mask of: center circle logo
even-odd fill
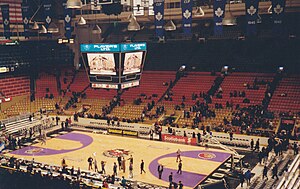
[[[216,155],[214,153],[206,152],[202,152],[198,154],[198,157],[202,159],[211,159],[216,158]]]
[[[113,149],[111,150],[107,150],[103,152],[103,155],[108,157],[115,158],[119,156],[127,156],[132,153],[131,151],[123,149]]]

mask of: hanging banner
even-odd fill
[[[163,38],[164,36],[164,0],[154,0],[154,20],[156,36],[160,38]]]
[[[148,12],[149,10],[148,14],[149,16],[153,16],[154,14],[154,5],[153,7],[154,1],[153,0],[149,0],[148,3]]]
[[[245,3],[246,16],[247,24],[247,35],[250,36],[256,35],[257,31],[256,24],[258,17],[259,4],[259,0],[246,0]]]
[[[273,33],[276,35],[280,35],[282,34],[284,29],[283,22],[285,6],[286,1],[284,0],[272,0],[272,9],[273,27]]]
[[[182,13],[182,17],[183,33],[186,35],[192,35],[191,31],[192,27],[192,5],[193,1],[191,0],[181,0]]]
[[[144,6],[142,4],[142,0],[133,0],[133,14],[136,16],[144,15]]]
[[[222,21],[224,17],[225,12],[225,8],[226,0],[214,0],[214,6],[213,4],[214,14],[214,35],[222,35],[223,33],[223,28]]]
[[[71,24],[72,10],[73,9],[68,9],[66,5],[66,0],[64,4],[63,2],[64,12],[64,21],[65,27],[64,25],[65,31],[65,37],[68,39],[70,39],[72,35],[72,29],[73,29]]]
[[[10,39],[11,34],[10,33],[10,27],[9,12],[9,5],[7,4],[5,5],[1,5],[2,19],[3,17],[2,21],[3,19],[4,32],[4,36],[6,39]]]
[[[22,7],[21,6],[22,11],[22,15],[24,30],[24,34],[25,38],[29,38],[29,22],[30,18],[29,11],[29,5],[27,4],[27,0],[25,1],[23,0]]]
[[[51,5],[52,0],[43,0],[44,14],[45,22],[45,26],[47,30],[49,26],[52,21],[52,3]],[[50,37],[52,36],[49,32],[48,35]]]

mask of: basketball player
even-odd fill
[[[122,167],[122,159],[121,155],[118,155],[117,159],[119,168],[120,171]]]
[[[132,165],[133,163],[133,158],[131,154],[129,159],[128,157],[128,159]]]
[[[182,174],[182,160],[180,160],[178,165],[178,169],[177,174]]]
[[[178,160],[181,161],[181,152],[179,148],[176,153],[177,155],[176,162],[178,162]]]
[[[144,162],[145,161],[141,160],[140,168],[141,172],[142,175],[143,172],[146,173],[144,169]]]
[[[114,162],[113,169],[113,173],[116,177],[117,173],[117,166],[116,162]]]
[[[173,173],[171,172],[168,179],[170,184],[170,186],[173,182]]]

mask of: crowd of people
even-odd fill
[[[225,125],[231,124],[230,125],[241,127],[240,128],[240,132],[243,133],[248,133],[248,134],[254,129],[260,128],[272,130],[274,129],[274,126],[272,122],[273,115],[266,111],[263,107],[259,105],[254,105],[256,106],[251,106],[237,109],[232,112],[232,117],[231,121],[227,120],[228,119],[224,117],[223,121]]]
[[[55,126],[55,119],[48,117],[50,118],[45,118],[41,120],[41,124],[36,125],[31,127],[27,127],[20,129],[13,133],[8,133],[5,128],[1,131],[0,140],[0,144],[2,144],[8,149],[13,150],[20,149],[24,143],[30,142],[36,138],[38,138],[42,139],[45,134],[45,130],[54,126]],[[34,115],[30,115],[28,118],[30,122],[31,121],[33,120]]]
[[[115,175],[111,175],[101,174],[97,172],[87,171],[83,171],[79,169],[81,168],[76,169],[73,167],[67,167],[64,158],[62,161],[62,166],[56,166],[45,164],[37,163],[34,159],[30,161],[26,160],[18,159],[13,157],[6,157],[2,156],[0,159],[0,164],[5,167],[0,168],[0,173],[1,187],[14,188],[41,188],[42,185],[44,189],[45,188],[68,188],[72,189],[87,188],[95,188],[95,186],[98,188],[109,188],[109,183],[114,185],[119,183],[119,187],[123,187],[130,188],[133,184],[132,182],[128,181],[124,178],[119,178]],[[11,182],[17,178],[18,178],[18,182]],[[9,172],[7,167],[11,168],[12,172]]]

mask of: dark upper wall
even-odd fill
[[[236,71],[259,72],[275,72],[279,66],[284,66],[287,72],[296,73],[300,70],[300,55],[299,51],[300,47],[300,39],[286,39],[271,38],[267,39],[255,39],[242,41],[238,40],[209,40],[204,43],[199,43],[194,41],[190,41],[159,43],[148,43],[148,51],[145,66],[145,70],[177,70],[181,65],[185,64],[190,71],[194,66],[197,71],[209,71],[214,70],[219,71],[224,65],[228,65],[231,68],[235,68]]]

